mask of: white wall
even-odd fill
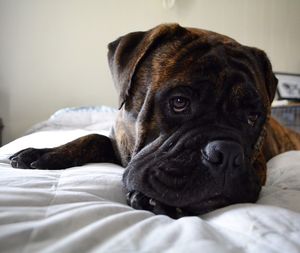
[[[117,106],[117,97],[115,93],[107,64],[106,57],[107,50],[106,45],[120,35],[135,30],[145,30],[163,22],[178,22],[182,25],[199,27],[212,30],[229,35],[242,43],[262,48],[269,54],[275,70],[280,71],[300,73],[300,56],[299,52],[300,38],[300,0],[177,0],[175,6],[171,9],[163,9],[161,0],[0,0],[0,115],[5,123],[4,136],[4,143],[20,136],[33,124],[48,118],[51,113],[60,108],[69,106],[92,105],[99,105],[103,104]]]

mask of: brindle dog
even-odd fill
[[[96,134],[85,136],[59,147],[43,149],[25,149],[10,157],[12,167],[35,169],[61,169],[93,162],[109,162],[118,163],[125,167],[123,182],[129,204],[138,209],[146,209],[158,214],[165,214],[176,218],[186,215],[201,214],[234,203],[255,202],[266,179],[266,160],[284,151],[300,148],[300,136],[282,126],[270,117],[270,105],[275,93],[277,82],[266,54],[258,49],[242,45],[229,37],[205,30],[181,27],[176,24],[164,24],[145,32],[130,33],[109,44],[108,60],[119,98],[120,111],[110,138]]]

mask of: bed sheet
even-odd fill
[[[185,217],[175,220],[163,215],[155,215],[151,212],[133,209],[127,205],[123,194],[121,180],[124,169],[117,165],[105,163],[101,164],[88,164],[81,167],[75,167],[65,170],[56,170],[50,171],[13,169],[7,162],[7,156],[21,149],[29,146],[38,147],[52,147],[92,132],[84,130],[67,130],[63,131],[41,131],[23,137],[1,148],[0,155],[0,252],[79,252],[168,252],[172,253],[181,252],[195,252],[216,253],[229,252],[233,253],[242,252],[261,252],[300,253],[300,151],[293,151],[282,154],[269,161],[268,166],[268,178],[266,186],[262,190],[259,200],[256,204],[238,204],[229,206],[201,216]],[[100,132],[105,135],[109,132]]]

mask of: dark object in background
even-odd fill
[[[300,104],[298,105],[290,105],[278,106],[272,107],[271,111],[271,115],[284,125],[284,126],[297,132],[300,133]]]
[[[278,80],[278,84],[277,89],[278,99],[281,100],[300,101],[300,75],[298,74],[286,73],[279,72],[275,73],[275,75]]]

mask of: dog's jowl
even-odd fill
[[[108,60],[115,85],[119,95],[119,104],[120,110],[110,138],[96,134],[86,136],[56,148],[34,149],[30,148],[20,151],[11,157],[12,167],[35,169],[60,169],[92,162],[111,162],[118,163],[125,167],[123,179],[125,193],[129,204],[135,208],[149,210],[158,214],[166,214],[176,218],[186,215],[198,215],[228,205],[236,203],[255,202],[266,179],[266,161],[279,153],[293,149],[300,149],[300,135],[283,127],[270,116],[270,106],[275,94],[277,81],[272,71],[271,63],[264,52],[256,48],[244,46],[229,37],[208,31],[194,28],[184,28],[176,24],[159,25],[149,31],[130,33],[109,44]]]

